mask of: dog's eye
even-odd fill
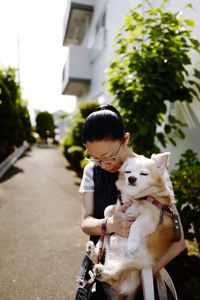
[[[148,176],[149,174],[146,172],[141,172],[140,175],[144,176]]]
[[[132,171],[127,171],[129,170],[125,171],[126,174],[130,174],[131,172]]]

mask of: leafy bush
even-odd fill
[[[186,239],[193,240],[194,236],[196,238],[199,246],[200,246],[200,193],[200,186],[199,182],[200,174],[200,161],[198,160],[197,153],[193,152],[193,150],[189,149],[181,155],[180,161],[176,165],[179,167],[171,172],[171,179],[173,184],[176,200],[177,198],[177,207],[179,211],[183,225]]]
[[[14,151],[14,149],[22,144],[24,140],[26,140],[31,143],[34,142],[31,125],[30,118],[26,103],[21,97],[21,92],[19,83],[16,80],[16,76],[15,69],[11,68],[0,70],[0,161],[5,158]]]
[[[173,134],[184,139],[184,133],[180,128],[185,125],[170,113],[167,117],[167,102],[172,103],[185,101],[192,102],[195,96],[199,100],[200,83],[199,85],[200,71],[195,68],[193,74],[188,74],[188,66],[192,64],[190,57],[191,49],[200,54],[200,43],[192,35],[190,27],[195,25],[192,20],[182,19],[180,12],[174,13],[166,10],[165,5],[168,1],[163,0],[161,6],[154,8],[155,4],[150,4],[156,1],[146,0],[146,4],[141,4],[131,9],[129,14],[125,16],[124,23],[116,36],[115,50],[116,56],[113,58],[107,74],[108,91],[114,96],[114,104],[118,106],[121,110],[122,117],[127,124],[128,131],[132,132],[131,139],[131,143],[134,147],[136,152],[148,155],[159,151],[157,144],[157,140],[165,147],[168,141],[174,144]],[[161,124],[164,124],[164,130],[158,130]],[[146,11],[142,11],[144,5],[148,7]],[[191,4],[186,7],[191,8]]]
[[[82,143],[81,132],[84,121],[87,116],[91,113],[96,110],[98,106],[98,102],[94,102],[90,101],[92,102],[85,102],[79,105],[79,110],[76,114],[75,112],[73,119],[71,123],[71,129],[69,133],[65,138],[62,146],[63,148],[63,153],[65,157],[68,161],[72,169],[73,169],[78,172],[82,172],[82,170],[85,166],[86,162],[84,158],[85,151],[84,147]]]
[[[200,289],[200,254],[196,246],[196,242],[194,242],[194,237],[196,237],[196,241],[200,244],[199,236],[200,222],[199,216],[200,214],[200,187],[199,183],[200,173],[200,162],[196,154],[193,150],[189,149],[183,153],[178,163],[175,165],[178,167],[171,172],[171,178],[174,189],[177,205],[183,226],[186,239],[186,250],[179,255],[168,264],[167,268],[172,277],[174,283],[176,287],[179,299],[185,300],[190,299],[195,300],[199,299]]]
[[[73,168],[73,169],[78,171],[79,170],[81,165],[80,164],[80,163],[83,158],[83,154],[84,150],[83,147],[77,146],[72,146],[67,149],[67,154],[68,160],[70,164]]]
[[[200,290],[200,283],[198,279],[196,278],[189,278],[188,282],[185,283],[185,291],[186,299],[199,300]]]
[[[171,276],[175,286],[178,295],[178,299],[183,300],[195,300],[199,299],[200,291],[200,256],[192,255],[188,255],[187,249],[180,254],[167,265],[166,268]]]
[[[39,135],[40,137],[46,141],[48,137],[50,138],[54,138],[55,136],[55,129],[54,120],[52,114],[46,111],[42,112],[39,112],[36,117],[36,131]]]

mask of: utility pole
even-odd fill
[[[17,39],[18,51],[18,82],[20,85],[20,40],[19,35]]]

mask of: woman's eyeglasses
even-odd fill
[[[105,158],[100,160],[100,159],[87,158],[86,156],[85,160],[90,161],[97,163],[101,163],[99,164],[104,163],[111,164],[115,162],[116,160],[116,158],[120,150],[121,146],[123,142],[123,138],[120,143],[118,148],[114,154],[110,157]]]

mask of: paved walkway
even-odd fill
[[[0,183],[0,300],[73,300],[76,281],[76,277],[79,271],[80,262],[84,253],[85,245],[87,238],[81,231],[80,225],[81,203],[81,196],[78,192],[78,180],[73,172],[66,168],[67,164],[59,149],[57,148],[40,148],[34,147],[31,151],[27,152],[25,156],[17,161],[14,166],[9,170]]]

